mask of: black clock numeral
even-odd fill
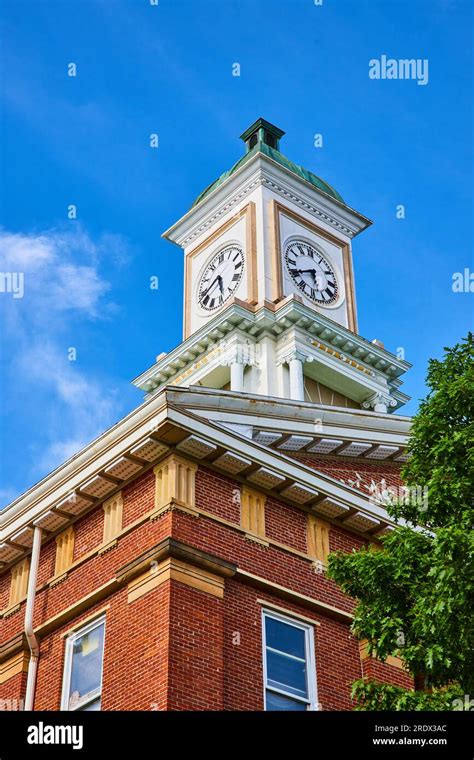
[[[285,257],[288,272],[301,292],[316,302],[328,303],[334,301],[337,295],[337,287],[335,275],[325,258],[311,245],[302,241],[294,241],[286,248]]]
[[[200,283],[198,293],[198,299],[201,307],[210,311],[222,306],[238,286],[244,270],[245,262],[242,250],[235,246],[231,245],[218,252],[207,266]]]

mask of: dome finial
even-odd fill
[[[248,153],[259,141],[267,145],[274,150],[279,150],[279,140],[285,133],[284,131],[262,118],[258,118],[249,128],[248,127],[240,137],[246,144]]]

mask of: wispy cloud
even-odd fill
[[[21,304],[17,298],[13,304],[8,299],[4,299],[4,309],[11,305],[11,319],[24,323],[34,317],[36,329],[41,325],[51,327],[50,323],[56,320],[57,312],[69,311],[95,318],[99,315],[98,306],[102,298],[110,288],[110,284],[101,277],[98,270],[98,263],[103,254],[122,265],[126,260],[127,244],[120,236],[106,235],[95,241],[78,225],[73,231],[54,229],[47,232],[36,234],[11,233],[0,229],[0,264],[2,272],[20,272],[24,277],[24,297]],[[109,302],[101,313],[102,317],[115,307]]]
[[[2,342],[9,363],[5,370],[4,388],[12,387],[16,377],[21,379],[22,400],[18,420],[12,424],[22,429],[28,416],[38,433],[30,452],[31,460],[27,480],[31,482],[45,474],[75,453],[117,419],[120,408],[119,394],[112,378],[105,377],[105,372],[83,367],[68,354],[68,342],[65,336],[97,320],[110,319],[118,308],[111,298],[111,284],[100,271],[104,260],[115,268],[124,266],[128,260],[129,248],[127,241],[119,236],[107,234],[94,239],[80,225],[71,230],[57,229],[27,234],[0,230],[0,272],[16,272],[24,275],[24,292],[22,298],[13,298],[10,292],[0,292],[0,310],[4,327]],[[0,493],[6,501],[14,495],[14,489],[7,482]],[[8,389],[5,398],[8,412]]]
[[[105,390],[101,381],[78,370],[76,363],[67,361],[63,352],[50,341],[41,345],[37,344],[31,349],[17,358],[16,369],[23,374],[28,373],[29,380],[39,389],[45,389],[52,400],[49,408],[44,412],[47,423],[49,441],[42,449],[36,463],[38,470],[46,473],[73,455],[117,419],[118,389],[108,386]]]

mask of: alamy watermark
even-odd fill
[[[464,699],[460,698],[454,699],[452,704],[454,711],[474,711],[474,698],[470,698],[469,694],[464,695]]]
[[[390,58],[383,54],[377,59],[370,59],[368,73],[370,79],[381,80],[415,80],[418,85],[427,85],[429,80],[429,63],[428,59],[398,59]]]
[[[463,272],[457,272],[453,273],[452,278],[452,291],[455,293],[474,293],[474,270],[473,272],[468,268],[464,268]]]
[[[426,511],[428,507],[428,490],[427,486],[394,486],[388,485],[383,478],[379,483],[375,483],[372,479],[369,489],[370,495],[368,500],[382,506],[387,506],[397,504],[411,505],[419,507],[421,511]]]
[[[24,272],[0,272],[0,293],[10,293],[16,299],[21,299],[24,295]]]

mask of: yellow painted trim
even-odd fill
[[[103,544],[98,547],[97,553],[98,555],[102,555],[106,553],[116,547],[118,544],[117,538],[114,538],[108,542]]]
[[[277,273],[282,270],[281,255],[281,239],[280,214],[286,215],[302,226],[341,249],[343,260],[343,272],[347,303],[348,326],[351,331],[357,334],[358,330],[356,309],[354,280],[351,250],[350,245],[344,240],[332,234],[323,228],[276,201],[272,201],[273,205],[271,211],[273,217],[271,226],[273,233],[272,249],[273,253],[274,267]],[[275,299],[283,297],[283,292],[280,296],[276,295]]]
[[[353,621],[353,615],[341,609],[328,604],[309,596],[300,593],[252,573],[237,568],[235,579],[245,580],[255,583],[259,586],[289,598],[297,603],[299,602],[307,606],[311,606],[317,608],[321,611],[341,617],[348,622]]]
[[[81,612],[94,604],[99,600],[111,594],[120,588],[120,584],[114,579],[97,588],[77,601],[44,622],[35,629],[35,633],[41,637],[56,629],[75,616],[81,614]],[[81,620],[76,626],[80,627],[84,624]]]
[[[25,558],[12,566],[10,575],[11,579],[10,584],[10,591],[8,608],[11,609],[21,602],[22,599],[26,598],[28,584],[30,563],[29,558]]]
[[[195,517],[199,517],[200,513],[197,509],[188,507],[175,500],[170,500],[169,502],[158,508],[153,510],[149,514],[149,520],[155,520],[159,518],[169,511],[178,511],[189,515]]]
[[[249,304],[253,305],[258,302],[257,256],[256,225],[256,210],[255,203],[250,201],[247,207],[246,224],[247,272],[247,300]]]
[[[29,656],[27,652],[22,651],[14,655],[9,659],[0,665],[0,684],[6,683],[6,681],[22,672],[27,672],[28,668]]]
[[[1,614],[2,617],[6,619],[17,612],[21,609],[21,604],[26,600],[26,596],[25,596],[16,604],[12,606],[5,609]]]
[[[281,239],[279,217],[279,205],[273,198],[269,203],[270,230],[271,240],[272,282],[272,293],[271,300],[275,303],[284,298],[283,287],[282,259],[281,254]]]
[[[245,253],[247,268],[248,296],[246,300],[251,304],[256,303],[258,299],[256,293],[256,237],[255,204],[251,201],[225,222],[204,240],[186,254],[185,261],[185,273],[184,296],[185,301],[184,318],[184,339],[188,338],[191,333],[191,323],[192,279],[192,259],[206,248],[211,245],[220,237],[244,217],[246,222],[246,249]]]
[[[245,534],[245,538],[253,542],[261,545],[265,547],[267,547],[271,544],[266,540],[261,538],[261,537],[256,534],[250,532],[246,532]]]
[[[155,476],[155,511],[167,508],[172,503],[194,510],[195,504],[195,479],[198,466],[195,462],[180,456],[173,452],[152,469]]]
[[[173,558],[168,558],[157,566],[150,565],[150,568],[128,584],[128,603],[132,603],[169,580],[174,580],[204,592],[220,598],[224,597],[224,579],[210,572]]]
[[[378,660],[374,655],[372,658],[381,664],[387,664],[399,669],[406,670],[402,660],[396,656],[389,655],[385,661]],[[361,662],[370,658],[368,647],[368,640],[363,640],[359,642],[359,650]]]
[[[70,567],[73,561],[75,535],[74,526],[72,525],[60,533],[55,537],[56,547],[55,569],[53,579],[62,576]]]
[[[99,552],[105,551],[112,547],[114,541],[120,533],[122,529],[123,509],[123,502],[122,493],[120,490],[112,497],[103,502],[102,507],[104,511],[103,538],[102,546],[100,547]]]
[[[329,534],[330,524],[326,521],[319,518],[311,514],[308,514],[307,523],[307,539],[308,555],[319,562],[326,566],[329,552]]]
[[[51,589],[57,585],[66,579],[68,575],[68,572],[64,572],[59,575],[55,575],[48,581],[48,585]]]
[[[256,536],[265,539],[265,514],[266,496],[263,492],[250,488],[246,486],[242,486],[241,493],[241,525],[245,530],[252,537]]]

